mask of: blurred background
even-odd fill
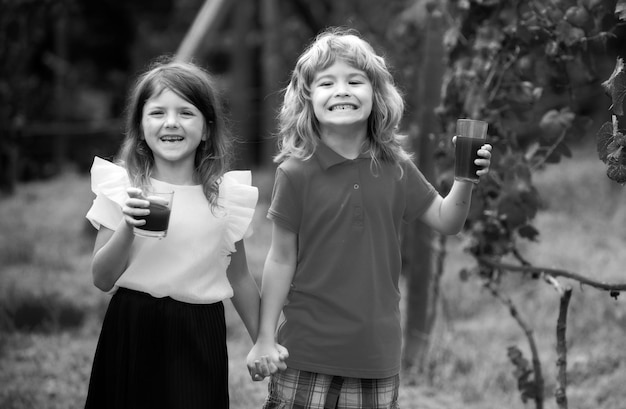
[[[238,136],[236,168],[253,169],[253,184],[259,188],[260,199],[254,222],[255,232],[247,246],[250,268],[258,282],[270,238],[270,228],[265,216],[272,188],[275,118],[282,91],[299,54],[319,31],[332,24],[355,28],[386,58],[408,105],[403,127],[421,170],[445,193],[434,164],[442,158],[432,135],[451,135],[434,113],[441,101],[446,52],[442,45],[450,43],[451,16],[441,12],[444,3],[475,11],[477,19],[493,8],[520,8],[526,2],[397,0],[0,0],[0,409],[82,408],[101,321],[110,297],[94,288],[89,271],[95,231],[84,218],[92,200],[88,172],[95,155],[111,159],[122,140],[124,99],[133,79],[157,56],[175,53],[203,65],[217,76],[234,132]],[[520,374],[507,357],[507,347],[517,346],[530,358],[526,337],[509,314],[509,310],[491,297],[477,281],[463,273],[476,262],[465,250],[469,239],[464,233],[441,242],[418,226],[408,242],[411,247],[405,251],[407,270],[401,281],[407,323],[401,408],[523,409],[535,406]],[[617,25],[605,48],[590,48],[588,55],[599,75],[585,81],[586,72],[572,70],[572,78],[584,79],[585,85],[577,88],[573,110],[591,122],[557,154],[557,167],[539,166],[532,178],[542,200],[534,222],[541,237],[518,245],[534,264],[565,269],[608,282],[626,282],[624,188],[608,179],[596,151],[594,133],[609,117],[609,102],[598,81],[607,78],[625,47],[623,25]],[[573,408],[624,409],[626,373],[626,310],[623,299],[576,287],[571,306],[568,334],[570,385],[568,391]],[[553,289],[526,277],[512,276],[500,282],[534,330],[544,371],[546,408],[554,408],[556,377],[555,326],[559,300]],[[510,65],[527,82],[544,80],[556,86],[546,90],[526,118],[507,123],[499,144],[511,149],[497,152],[494,168],[506,169],[505,153],[523,157],[531,143],[523,143],[547,132],[539,123],[545,110],[564,105],[560,78],[528,67],[541,65],[546,56],[540,53]],[[261,407],[268,382],[251,383],[245,368],[245,356],[252,345],[231,306],[227,304],[232,408]],[[615,1],[562,0],[545,4],[582,4],[587,8],[615,7]],[[483,37],[483,47],[500,34],[493,29]],[[456,52],[466,48],[459,34]]]

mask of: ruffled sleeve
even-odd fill
[[[228,221],[227,231],[225,237],[227,248],[229,252],[234,252],[236,242],[252,234],[252,222],[258,198],[258,189],[251,185],[251,171],[231,171],[224,174],[220,189],[220,196],[223,198],[227,213]]]
[[[125,202],[128,196],[126,191],[130,184],[126,170],[122,167],[101,158],[95,156],[91,171],[91,189],[96,195],[92,206],[86,216],[95,228],[99,229],[101,225],[114,230],[123,216],[121,209]]]

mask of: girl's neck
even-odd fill
[[[335,129],[331,130],[327,129],[322,131],[321,136],[322,143],[323,142],[337,153],[342,156],[348,159],[356,159],[362,152],[363,146],[366,139],[366,130],[358,131],[360,130],[345,130],[339,131]]]
[[[155,162],[151,177],[160,181],[175,185],[198,185],[193,168],[187,167],[173,166],[167,163]]]

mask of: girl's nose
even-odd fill
[[[178,120],[176,115],[174,114],[168,114],[165,119],[165,127],[168,128],[177,128],[178,126]]]

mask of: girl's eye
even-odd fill
[[[182,114],[181,115],[189,117],[189,116],[193,116],[194,115],[193,112],[189,111],[184,111],[180,113]]]
[[[148,114],[151,116],[159,116],[163,115],[163,111],[157,110],[153,110],[155,111],[150,111]]]

